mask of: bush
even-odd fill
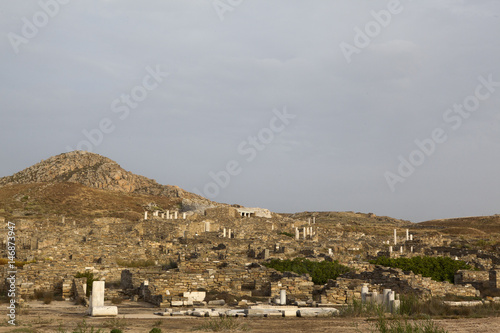
[[[368,261],[372,264],[380,265],[388,267],[399,268],[405,271],[411,271],[416,274],[420,274],[425,277],[429,277],[436,281],[447,281],[453,284],[454,280],[454,276],[457,270],[466,270],[471,269],[471,266],[467,265],[464,261],[454,260],[449,257],[431,257],[423,256],[425,257],[416,256],[418,257],[406,258],[398,258],[378,257],[377,259]]]
[[[122,333],[122,330],[118,329],[112,329],[110,333]]]
[[[293,238],[295,237],[295,235],[291,233],[287,232],[279,232],[278,235],[282,235]]]
[[[92,290],[92,286],[94,281],[98,281],[98,279],[94,278],[93,272],[87,271],[83,273],[77,273],[75,276],[75,278],[79,278],[86,277],[87,279],[87,287],[86,296],[89,297]]]
[[[341,275],[351,271],[349,267],[339,264],[337,260],[332,262],[326,261],[318,262],[314,262],[304,258],[296,258],[292,260],[286,260],[274,259],[269,262],[263,264],[264,266],[275,269],[281,272],[289,271],[299,274],[309,274],[311,277],[314,284],[321,285],[326,283],[330,279],[335,279]]]
[[[162,330],[159,328],[154,328],[148,333],[162,333]]]

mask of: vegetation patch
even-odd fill
[[[330,279],[335,279],[341,275],[352,271],[349,267],[339,264],[337,260],[332,262],[326,261],[316,262],[303,258],[296,258],[292,260],[287,260],[273,259],[269,262],[263,263],[264,266],[275,269],[281,272],[294,272],[298,274],[309,274],[311,277],[314,284],[321,285],[326,283]]]
[[[406,258],[398,258],[378,257],[377,259],[368,261],[372,264],[395,268],[399,268],[405,271],[411,271],[416,274],[420,274],[425,277],[429,277],[436,281],[447,281],[453,284],[455,273],[459,270],[469,270],[473,268],[461,260],[454,260],[449,257],[440,257],[416,256],[418,257]]]

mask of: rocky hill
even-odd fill
[[[204,200],[204,198],[189,192],[185,191],[177,186],[167,185],[162,185],[153,180],[143,176],[137,175],[123,169],[115,162],[110,159],[97,154],[83,151],[72,151],[74,152],[64,153],[50,158],[25,169],[11,176],[0,178],[0,186],[39,183],[78,183],[91,188],[115,191],[126,193],[146,194],[174,198],[197,199]]]

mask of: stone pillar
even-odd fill
[[[409,238],[409,229],[406,229],[406,239],[408,242]]]
[[[390,291],[387,296],[386,307],[387,305],[387,311],[390,312],[392,307],[392,303],[394,302],[395,298],[395,293],[394,291]]]
[[[310,235],[313,236],[314,236],[314,234],[313,227],[310,227]]]
[[[413,241],[413,234],[410,234],[410,241]]]
[[[393,251],[393,247],[391,246],[389,246],[389,253],[391,254]]]
[[[410,252],[413,253],[414,252],[414,248],[412,245],[410,248]]]
[[[170,212],[168,209],[166,212],[166,219],[170,219]]]
[[[280,290],[280,305],[286,305],[286,290]]]
[[[178,219],[178,213],[176,210],[174,213],[174,219]]]
[[[274,224],[272,224],[272,230],[274,230]]]
[[[311,218],[308,218],[308,224],[311,225]]]
[[[394,245],[398,244],[397,243],[397,231],[398,230],[394,229]]]
[[[231,229],[228,229],[228,238],[232,238],[232,236]]]
[[[295,239],[298,240],[299,240],[300,236],[300,233],[298,228],[296,226],[295,231]]]
[[[145,211],[144,214],[144,220],[147,220],[148,218],[148,211]]]
[[[331,248],[328,249],[328,254],[331,255],[333,254],[333,252]]]
[[[364,284],[361,289],[361,297],[362,303],[365,303],[366,302],[366,298],[369,291],[368,286],[365,284]]]
[[[391,313],[393,314],[397,314],[399,312],[400,304],[400,300],[394,300],[393,302],[392,300],[391,309]]]
[[[303,230],[303,238],[305,241],[306,237],[306,227],[304,227]]]
[[[205,226],[204,230],[205,229],[204,231],[206,232],[210,232],[210,222],[205,222]]]
[[[316,218],[314,216],[313,218],[313,224],[317,223],[316,222]]]
[[[391,289],[383,289],[383,299],[382,297],[383,302],[381,303],[386,304],[387,304],[388,296],[389,292],[391,292]]]
[[[95,307],[104,306],[104,297],[105,281],[93,281],[92,288],[92,307]]]
[[[226,238],[226,228],[224,228],[223,231],[223,238]]]
[[[183,219],[186,219],[187,218],[187,214],[185,213],[183,213]]]
[[[379,296],[377,291],[373,291],[372,294],[372,302],[377,303],[378,301],[378,296]]]
[[[402,255],[404,251],[404,247],[402,246],[400,246],[400,252]]]
[[[61,220],[62,224],[65,224],[65,216],[62,216],[62,222]]]
[[[160,211],[156,210],[153,212],[153,216],[158,217],[159,216],[159,212]]]

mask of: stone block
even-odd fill
[[[118,310],[116,306],[95,306],[91,308],[91,316],[95,317],[102,316],[117,316],[118,314]]]
[[[212,300],[214,301],[210,301],[209,300],[208,305],[217,306],[223,306],[225,305],[225,301],[223,300]]]
[[[189,299],[187,300],[191,300],[194,302],[203,302],[206,296],[206,292],[184,292],[183,295],[185,297]]]

